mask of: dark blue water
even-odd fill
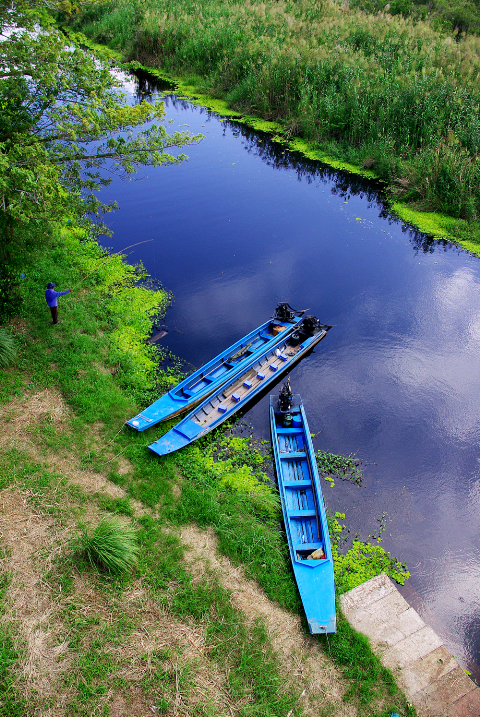
[[[388,513],[383,545],[410,568],[412,576],[403,593],[459,659],[480,664],[480,446],[480,261],[456,246],[431,241],[388,214],[378,186],[303,159],[263,135],[171,96],[165,100],[171,127],[204,133],[204,141],[185,150],[191,159],[182,165],[141,171],[142,181],[116,181],[101,195],[104,200],[117,199],[120,209],[109,217],[114,235],[105,242],[116,250],[140,240],[154,240],[135,249],[128,261],[142,260],[148,271],[174,293],[174,302],[165,319],[170,331],[162,341],[177,355],[197,367],[269,317],[278,301],[288,300],[294,308],[308,308],[332,329],[324,341],[291,372],[292,389],[302,395],[317,448],[343,454],[356,453],[368,462],[363,488],[337,481],[335,488],[323,487],[328,508],[346,512],[346,523],[364,538],[376,529],[382,512]],[[246,414],[259,437],[268,437],[267,397]],[[138,94],[138,84],[128,88]]]

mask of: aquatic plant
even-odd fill
[[[384,572],[402,586],[410,576],[405,563],[400,563],[396,558],[391,556],[379,543],[381,539],[377,537],[377,543],[373,535],[370,540],[362,541],[356,536],[347,550],[344,549],[348,539],[347,527],[338,520],[345,520],[345,514],[337,512],[334,516],[328,515],[329,529],[334,563],[336,593],[341,594]]]
[[[363,474],[362,467],[365,463],[353,453],[346,456],[339,455],[324,451],[318,450],[316,454],[317,465],[320,473],[333,487],[335,477],[361,485],[363,480]]]
[[[102,569],[111,574],[119,574],[127,572],[136,562],[139,549],[136,532],[130,524],[126,523],[124,519],[117,516],[110,516],[103,518],[94,529],[90,532],[83,526],[80,538],[81,547],[89,563],[94,567]]]

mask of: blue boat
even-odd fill
[[[277,381],[279,377],[296,363],[324,337],[330,327],[322,325],[315,317],[307,316],[289,335],[287,339],[261,353],[240,372],[219,388],[175,426],[157,441],[147,447],[160,456],[176,451],[210,432],[243,407],[264,389],[267,385]]]
[[[314,450],[306,417],[300,396],[290,393],[289,378],[280,391],[280,396],[270,396],[270,425],[278,485],[293,569],[311,634],[336,633],[336,617],[333,561],[325,510]]]
[[[281,303],[276,307],[275,316],[241,339],[185,379],[174,388],[127,422],[128,425],[138,431],[142,431],[160,422],[174,417],[196,405],[255,360],[258,355],[276,344],[292,333],[302,319],[303,311],[295,311],[286,303]]]

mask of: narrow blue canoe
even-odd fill
[[[270,420],[272,440],[278,485],[293,569],[311,634],[336,633],[336,615],[333,560],[320,481],[309,429],[301,398],[298,394],[294,396],[290,393],[291,401],[289,406],[282,403],[277,396],[270,396]],[[280,393],[286,390],[283,386]]]
[[[297,313],[287,303],[277,305],[275,316],[241,339],[185,379],[174,388],[127,422],[128,425],[138,431],[142,431],[160,422],[174,417],[186,410],[191,409],[251,363],[262,353],[286,338],[286,336],[291,334],[302,319],[303,311]]]
[[[218,389],[161,438],[147,447],[160,456],[176,451],[210,432],[243,407],[269,384],[278,380],[279,376],[288,370],[319,342],[326,334],[330,327],[324,326],[314,317],[306,316],[286,340],[281,342],[265,351],[233,378]]]

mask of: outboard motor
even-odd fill
[[[290,321],[295,318],[295,312],[286,301],[278,304],[275,311],[275,318],[281,321],[286,321],[284,320]]]
[[[290,411],[292,406],[293,400],[293,396],[290,385],[290,376],[279,390],[279,410],[282,412],[286,412]]]
[[[317,331],[323,328],[323,326],[320,321],[316,317],[312,316],[305,316],[300,324],[299,329],[307,335],[311,336]]]

